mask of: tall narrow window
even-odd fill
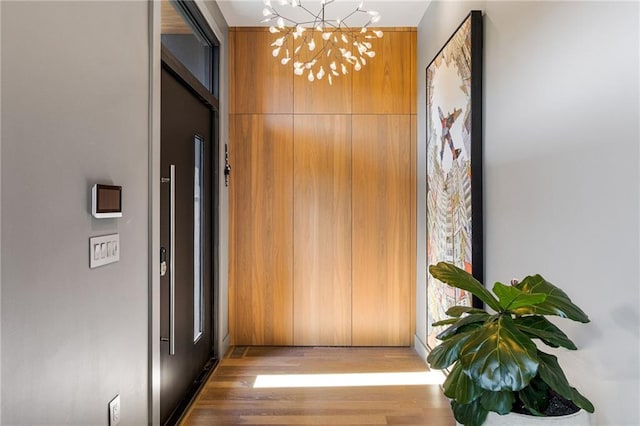
[[[193,284],[194,298],[194,329],[194,342],[198,341],[204,331],[204,298],[203,265],[203,248],[204,240],[203,235],[204,225],[203,174],[204,141],[200,135],[195,135],[194,140],[194,193],[193,197],[194,231],[193,237],[194,261],[194,280]]]

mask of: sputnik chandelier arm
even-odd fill
[[[304,11],[309,19],[305,21],[297,21],[285,16],[273,6],[271,0],[264,0],[263,23],[270,23],[269,31],[277,37],[272,44],[272,55],[280,60],[283,65],[293,64],[294,75],[301,76],[306,74],[309,81],[322,80],[326,74],[328,82],[332,86],[334,78],[348,73],[348,63],[358,72],[369,59],[375,57],[375,53],[372,49],[371,39],[384,37],[382,31],[368,29],[371,25],[377,23],[381,18],[378,12],[363,9],[364,1],[361,1],[358,7],[341,19],[337,17],[332,19],[326,19],[326,8],[336,0],[320,0],[320,9],[316,14],[303,4],[302,0],[277,0],[281,7],[287,6]],[[368,21],[358,29],[352,28],[346,21],[356,16],[360,17],[365,16]]]

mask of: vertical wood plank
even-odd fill
[[[368,61],[361,71],[353,73],[353,92],[358,95],[353,96],[353,114],[409,114],[411,110],[411,69],[412,65],[411,52],[411,32],[387,30],[382,39],[374,39],[376,56]]]
[[[232,114],[236,113],[236,102],[237,96],[235,90],[235,73],[237,68],[235,63],[236,49],[236,40],[235,36],[236,34],[235,27],[230,27],[228,34],[229,39],[228,46],[228,59],[229,63],[228,68],[228,91],[229,113]]]
[[[296,114],[350,114],[352,109],[352,77],[353,71],[351,66],[349,66],[349,73],[345,75],[341,75],[333,78],[331,86],[326,75],[320,80],[309,82],[306,73],[302,76],[294,76],[294,110]],[[304,62],[313,59],[314,52],[303,51],[301,55],[301,61]],[[323,42],[322,37],[317,34],[314,37],[316,44],[321,45]],[[324,67],[325,72],[329,72],[329,65]]]
[[[411,51],[410,49],[411,64],[410,68],[411,74],[411,95],[410,114],[417,114],[417,86],[418,88],[417,81],[417,30],[415,29],[410,33],[411,41]]]
[[[383,345],[396,346],[409,345],[411,341],[410,234],[411,230],[410,199],[410,136],[410,116],[370,116],[353,116],[352,133],[352,174],[353,245],[352,250],[353,286],[352,343],[357,346]]]
[[[272,54],[273,35],[264,29],[254,28],[245,29],[235,28],[235,69],[233,73],[235,82],[235,107],[237,113],[293,113],[293,68],[282,65]]]
[[[236,206],[235,199],[235,179],[230,178],[229,185],[229,196],[228,219],[229,223],[228,238],[228,328],[230,339],[230,344],[235,346],[235,276],[236,254],[235,217]],[[234,78],[236,66],[235,61],[235,28],[231,27],[228,33],[229,40],[228,43],[228,79],[229,135],[228,146],[230,163],[234,164],[235,159],[234,146],[234,141],[236,140],[235,127],[236,98],[235,87],[235,78]]]
[[[234,119],[235,151],[235,235],[236,239],[235,290],[235,344],[268,345],[293,345],[292,285],[293,261],[292,243],[293,209],[293,173],[292,115],[236,115]]]
[[[294,345],[316,345],[345,346],[351,344],[351,117],[346,115],[296,115],[294,121]]]
[[[235,345],[235,293],[235,284],[236,278],[235,274],[236,266],[236,234],[235,217],[237,209],[236,204],[236,190],[235,173],[233,173],[229,179],[229,183],[228,240],[228,324],[230,340],[230,345]],[[229,114],[229,141],[228,146],[230,163],[235,167],[235,144],[238,138],[236,134],[236,127],[237,117],[233,114]]]

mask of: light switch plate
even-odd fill
[[[90,238],[89,245],[90,268],[94,268],[119,261],[120,248],[119,239],[119,233]]]

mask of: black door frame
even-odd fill
[[[159,2],[147,1],[149,21],[149,99],[148,182],[148,212],[149,216],[148,233],[148,292],[149,296],[148,315],[148,362],[147,367],[148,425],[160,425],[160,263],[158,254],[160,249],[160,195],[161,191],[160,148],[160,129],[161,125],[160,96],[162,66],[161,29],[161,8]],[[214,149],[213,183],[215,191],[214,209],[219,218],[213,222],[214,234],[213,238],[214,250],[213,268],[214,280],[213,296],[216,300],[212,308],[212,319],[217,322],[214,332],[215,355],[220,359],[228,346],[226,324],[220,316],[228,302],[219,298],[226,282],[221,274],[220,263],[227,249],[226,240],[219,232],[221,224],[225,217],[222,213],[220,202],[224,202],[221,165],[219,161],[221,156],[222,141],[226,139],[228,133],[226,121],[220,118],[227,115],[226,107],[222,103],[228,96],[223,77],[227,74],[222,52],[226,48],[227,36],[218,23],[214,15],[206,8],[201,0],[188,0],[189,6],[195,8],[201,25],[214,40],[218,47],[218,53],[214,52],[214,66],[218,73],[212,81],[219,88],[213,91],[221,100],[220,108],[216,108],[215,121],[215,130],[216,143],[219,149]],[[203,94],[209,98],[210,93],[205,90]],[[220,242],[225,243],[225,247],[220,246]],[[195,87],[202,87],[196,83]]]
[[[208,302],[211,308],[211,323],[209,324],[211,336],[211,352],[212,356],[194,382],[192,387],[175,409],[165,424],[171,425],[179,423],[190,404],[206,382],[219,360],[218,347],[218,305],[217,301],[219,277],[219,196],[218,183],[220,174],[219,165],[219,102],[203,84],[166,48],[161,46],[161,66],[175,78],[211,110],[211,127],[212,131],[211,140],[211,178],[210,187],[213,193],[211,200],[211,230],[213,234],[211,240],[212,266],[210,299]]]

